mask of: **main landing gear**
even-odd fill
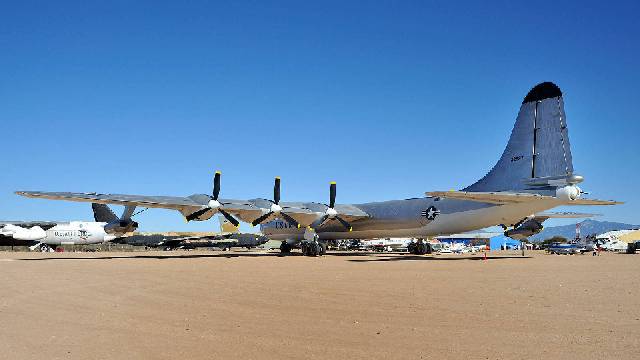
[[[282,254],[288,254],[290,253],[292,248],[290,244],[286,241],[282,241],[281,245],[280,246],[280,250]]]
[[[308,256],[321,256],[326,254],[327,245],[316,240],[311,241],[301,241],[301,248],[303,255]]]
[[[432,253],[432,249],[430,244],[425,242],[421,239],[419,239],[418,242],[411,242],[408,246],[408,252],[415,255],[421,255],[430,254]]]

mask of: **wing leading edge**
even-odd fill
[[[196,212],[206,210],[198,220],[207,220],[216,212],[207,205],[210,199],[208,195],[198,194],[185,197],[114,194],[28,191],[16,191],[17,195],[33,198],[107,204],[176,210],[186,217]],[[243,221],[249,223],[269,212],[271,203],[265,199],[242,200],[218,199],[225,211],[237,217]],[[293,203],[287,204],[283,203],[283,210],[302,225],[307,226],[321,216],[320,207],[323,212],[327,205],[306,203]],[[353,221],[368,217],[366,213],[347,205],[339,206],[343,215]]]

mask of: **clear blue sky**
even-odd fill
[[[185,195],[210,192],[213,172],[223,170],[222,196],[229,198],[271,197],[273,176],[282,176],[283,200],[327,201],[329,180],[337,181],[339,203],[360,202],[421,196],[425,191],[461,188],[485,174],[495,163],[506,143],[524,94],[539,81],[555,81],[564,92],[575,170],[586,177],[583,187],[593,197],[628,201],[626,205],[610,208],[570,209],[603,213],[606,220],[640,223],[637,183],[639,174],[640,34],[638,2],[545,2],[437,3],[398,1],[364,2],[196,2],[46,2],[6,2],[0,14],[0,119],[3,150],[0,183],[0,217],[4,219],[91,219],[90,205],[19,198],[13,190],[88,191],[160,195]],[[186,224],[177,212],[151,209],[138,217],[143,230],[194,230],[217,229],[216,221]]]

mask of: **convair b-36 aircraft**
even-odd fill
[[[582,198],[583,191],[576,185],[583,181],[583,177],[574,173],[562,94],[554,83],[544,82],[531,89],[524,99],[506,148],[498,162],[488,174],[473,184],[459,191],[441,191],[427,192],[426,197],[359,204],[340,205],[335,203],[336,185],[331,183],[329,204],[310,202],[280,202],[280,179],[276,177],[273,199],[232,200],[218,198],[220,191],[220,172],[215,173],[213,195],[198,194],[185,197],[147,196],[110,194],[21,191],[16,193],[27,197],[180,210],[187,220],[206,220],[218,212],[237,225],[236,218],[255,225],[262,224],[262,230],[269,238],[283,240],[282,250],[286,252],[292,243],[306,240],[302,250],[307,254],[318,254],[317,242],[330,239],[363,239],[397,237],[427,238],[439,235],[458,233],[499,225],[504,226],[506,235],[519,239],[542,230],[541,222],[550,217],[567,217],[572,215],[540,213],[545,210],[564,205],[612,205],[618,202]]]

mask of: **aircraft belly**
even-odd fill
[[[560,204],[556,201],[536,201],[538,202],[510,204],[483,208],[447,214],[439,217],[425,227],[425,235],[430,236],[452,234],[480,229],[501,224],[510,225],[514,224],[526,217],[535,213],[553,208]]]

